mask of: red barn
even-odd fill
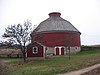
[[[32,37],[31,43],[28,47],[27,56],[30,57],[42,57],[46,55],[62,55],[67,54],[69,50],[68,50],[70,47],[70,51],[71,53],[75,52],[79,52],[81,49],[80,38],[80,34],[81,34],[71,23],[64,19],[60,17],[61,13],[57,12],[54,12],[49,14],[49,18],[40,23],[36,29],[31,33],[31,37]]]

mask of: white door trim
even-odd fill
[[[61,55],[61,48],[65,48],[64,49],[66,48],[63,46],[55,46],[54,49],[54,53],[56,56],[56,48],[59,48],[59,55]]]

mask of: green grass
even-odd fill
[[[22,59],[13,59],[15,58],[7,59],[0,59],[1,60],[9,62],[9,64],[11,67],[10,69],[12,70],[7,74],[10,75],[55,75],[61,73],[63,73],[71,71],[76,70],[87,67],[88,66],[95,64],[100,62],[100,50],[96,50],[92,51],[83,51],[76,54],[71,55],[71,57],[69,61],[68,55],[62,56],[56,56],[46,59],[36,60],[32,60],[26,63],[24,63],[23,64]]]

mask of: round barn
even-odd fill
[[[28,49],[27,53],[27,57],[42,57],[48,55],[63,55],[68,54],[69,50],[70,50],[71,53],[79,52],[81,49],[80,38],[80,34],[81,34],[70,22],[66,20],[61,17],[61,13],[57,12],[53,12],[49,14],[49,18],[40,23],[34,31],[33,29],[33,32],[31,34],[31,39],[32,37],[31,44],[28,45],[27,49]]]

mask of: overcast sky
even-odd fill
[[[1,35],[4,33],[5,29],[8,25],[21,23],[22,24],[25,20],[29,19],[33,25],[37,25],[41,22],[49,17],[48,14],[51,12],[59,12],[61,13],[61,17],[67,20],[73,24],[82,34],[81,35],[81,44],[84,45],[89,45],[100,44],[100,0],[0,0],[0,41],[2,40]]]

